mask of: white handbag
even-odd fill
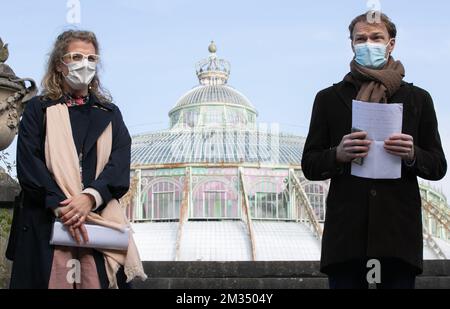
[[[100,249],[121,250],[127,250],[128,248],[130,233],[130,228],[126,228],[123,232],[111,228],[93,224],[83,224],[86,228],[89,240],[89,242],[85,244],[83,240],[81,244],[78,244],[71,235],[67,227],[61,221],[55,221],[51,237],[50,244],[53,245],[73,247],[80,247]]]

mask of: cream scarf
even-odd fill
[[[73,138],[68,108],[65,104],[58,104],[47,108],[47,123],[45,147],[45,154],[47,167],[53,176],[58,185],[67,198],[74,196],[82,192],[82,182],[80,172],[79,160]],[[116,274],[121,265],[124,266],[124,271],[127,277],[127,283],[137,277],[145,281],[147,277],[144,270],[131,232],[130,237],[129,246],[127,251],[108,250],[98,250],[104,254],[106,269],[109,281],[109,288],[118,288]],[[87,216],[87,222],[122,230],[127,226],[129,226],[129,222],[117,199],[112,199],[107,205],[100,215],[92,212]],[[97,179],[109,160],[112,148],[112,124],[110,123],[97,141],[97,154],[96,177]]]

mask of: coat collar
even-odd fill
[[[333,89],[344,105],[352,112],[352,101],[356,98],[358,90],[353,84],[348,81],[344,80],[338,83],[333,84]],[[402,81],[399,89],[393,96],[390,101],[394,102],[403,103],[405,102],[400,102],[406,99],[410,87],[404,87],[412,84]]]
[[[87,154],[96,143],[100,136],[111,122],[112,122],[114,114],[111,103],[101,102],[96,96],[92,95],[91,96],[89,104],[93,106],[90,115],[90,122],[87,136],[85,142],[84,149],[84,153]]]
[[[89,102],[86,104],[109,111],[113,111],[113,105],[110,103],[105,102],[101,101],[98,97],[93,94],[90,94]],[[40,97],[40,101],[42,102],[42,109],[45,110],[49,107],[57,104],[61,104],[63,100],[63,97],[60,98],[55,100],[47,100],[42,97]]]
[[[92,106],[90,114],[90,118],[88,132],[83,148],[83,152],[86,154],[90,151],[97,141],[100,136],[112,121],[114,116],[114,109],[112,103],[103,102],[94,95],[92,93],[89,100],[88,105]],[[54,105],[58,104],[62,104],[62,98],[55,100],[42,101],[42,107],[44,111],[48,108]]]

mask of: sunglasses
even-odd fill
[[[95,54],[91,54],[87,55],[77,52],[72,52],[64,55],[62,58],[63,63],[68,64],[66,63],[76,62],[80,62],[86,59],[90,62],[94,63],[98,63],[100,59],[100,56]]]

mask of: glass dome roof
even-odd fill
[[[175,106],[169,113],[171,128],[190,128],[213,127],[221,128],[232,127],[238,127],[244,129],[253,129],[256,125],[257,112],[245,95],[227,84],[230,73],[231,66],[229,62],[223,59],[217,58],[216,53],[217,49],[213,41],[209,47],[210,56],[196,64],[196,73],[200,83],[181,97],[177,102]]]
[[[203,163],[207,164],[238,163],[246,163],[276,165],[300,165],[304,142],[304,138],[297,136],[283,133],[273,134],[264,129],[250,131],[240,130],[228,130],[206,129],[204,130],[171,130],[134,136],[131,152],[132,158],[132,165],[137,166],[183,163]]]
[[[300,165],[304,139],[298,136],[280,133],[276,126],[271,128],[256,123],[257,112],[246,96],[227,84],[231,67],[228,61],[217,58],[216,53],[217,49],[213,41],[209,47],[210,56],[197,64],[196,71],[200,83],[181,97],[169,113],[170,119],[170,128],[164,131],[141,135],[133,137],[132,154],[132,164],[136,166],[165,164],[188,163],[261,163],[291,165]]]
[[[236,105],[238,107],[243,107],[248,109],[256,114],[256,111],[248,99],[241,93],[235,89],[230,86],[226,85],[199,85],[181,97],[178,101],[174,109],[169,113],[173,113],[175,110],[189,106],[200,104],[214,104],[214,103],[223,105],[224,104]]]

